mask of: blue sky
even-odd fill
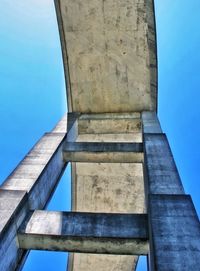
[[[50,131],[66,110],[65,88],[60,46],[56,18],[52,0],[0,0],[0,7],[1,12],[0,21],[0,119],[1,123],[0,138],[0,184],[45,131]],[[159,66],[159,115],[162,126],[168,137],[186,192],[192,195],[198,214],[200,214],[200,190],[198,185],[199,179],[198,173],[200,161],[200,148],[199,139],[200,127],[199,123],[200,113],[200,94],[199,90],[200,80],[199,70],[200,56],[199,46],[200,42],[199,20],[200,6],[199,0],[155,0],[156,8]],[[65,270],[66,260],[66,253],[45,253],[33,252],[25,266],[25,271],[44,270]],[[62,179],[55,196],[48,208],[53,209],[66,210],[70,205],[68,172],[66,173]],[[64,191],[65,197],[60,197],[60,191]],[[139,271],[145,270],[142,262]]]

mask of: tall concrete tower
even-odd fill
[[[69,113],[56,126],[51,132],[46,133],[5,181],[0,188],[0,271],[16,270],[22,267],[29,250],[33,249],[63,251],[71,252],[68,262],[68,270],[73,271],[114,271],[136,270],[138,255],[148,255],[150,271],[177,271],[200,270],[200,224],[190,196],[185,194],[166,136],[162,131],[157,116],[157,66],[155,25],[153,0],[57,0],[55,2],[61,41],[67,86],[67,92]],[[72,212],[56,212],[44,210],[68,162],[72,162]]]

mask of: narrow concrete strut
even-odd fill
[[[29,219],[23,224],[18,233],[19,247],[25,249],[53,250],[60,251],[64,251],[88,253],[136,255],[147,254],[149,250],[148,247],[148,238],[147,219],[146,215],[132,214],[101,214],[97,213],[63,212],[35,211]]]

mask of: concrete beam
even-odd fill
[[[135,255],[148,254],[148,248],[147,219],[146,215],[130,214],[114,214],[92,213],[55,212],[41,211],[35,211],[22,227],[18,234],[19,248],[28,249],[51,250],[62,251],[108,254]]]
[[[93,143],[85,142],[78,142],[74,143],[70,142],[66,142],[63,147],[63,155],[64,161],[83,162],[143,162],[143,147],[142,143],[109,143],[91,142]]]
[[[190,196],[186,195],[149,195],[149,216],[151,228],[150,243],[150,263],[152,271],[167,271],[171,270],[176,271],[187,271],[189,270],[198,271],[200,266],[200,224]]]
[[[79,134],[106,134],[127,133],[131,134],[129,133],[141,132],[141,122],[140,115],[136,118],[133,114],[129,114],[130,116],[129,118],[127,114],[118,114],[120,115],[112,114],[97,114],[95,115],[91,114],[91,118],[87,117],[90,115],[85,115],[85,114],[80,117],[80,118],[78,122],[78,128]]]
[[[151,134],[144,134],[144,145],[145,167],[145,174],[147,186],[147,194],[184,194],[184,190],[177,170],[170,147],[165,134],[155,134],[149,133]]]

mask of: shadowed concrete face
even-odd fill
[[[127,0],[121,1],[107,0],[90,0],[86,1],[78,0],[61,0],[56,2],[58,21],[60,30],[66,75],[68,86],[68,99],[71,111],[84,113],[111,112],[132,112],[156,109],[157,70],[156,61],[154,19],[152,1],[142,0]]]
[[[120,254],[124,255],[143,254],[148,254],[148,239],[147,216],[139,214],[112,214],[98,213],[62,212],[42,211],[36,210],[22,226],[18,234],[19,246],[24,249],[32,249],[66,251],[86,252],[89,253]]]

